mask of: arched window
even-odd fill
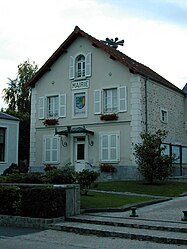
[[[80,55],[76,57],[75,64],[75,74],[77,78],[81,77],[85,77],[85,57],[84,55]]]

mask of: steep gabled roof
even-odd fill
[[[118,61],[128,68],[131,73],[135,74],[139,74],[150,79],[155,81],[161,84],[178,92],[183,93],[183,91],[158,74],[154,71],[148,67],[136,61],[119,51],[107,45],[103,42],[98,40],[85,32],[78,27],[76,26],[74,30],[70,35],[61,45],[52,55],[39,70],[32,78],[27,84],[27,86],[34,87],[36,82],[48,71],[50,70],[50,68],[55,62],[62,54],[67,52],[68,47],[78,38],[76,37],[84,37],[90,41],[91,42],[93,46],[99,48],[109,54],[109,57],[114,60]]]

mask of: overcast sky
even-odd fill
[[[0,97],[0,108],[5,106],[2,100],[2,90],[7,87],[8,78],[15,79],[17,75],[17,66],[21,63],[28,59],[35,62],[40,68],[45,62],[74,29],[76,25],[91,35],[98,39],[113,38],[117,37],[125,40],[124,46],[117,48],[132,58],[146,65],[177,86],[182,89],[187,81],[187,0],[68,0],[0,0]]]

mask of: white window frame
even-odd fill
[[[113,87],[101,89],[96,89],[94,92],[94,114],[98,114],[105,113],[103,114],[113,113],[117,113],[126,112],[127,110],[127,88],[126,86],[122,86],[120,87]],[[117,106],[116,110],[114,110],[110,112],[106,112],[104,109],[105,102],[104,98],[105,94],[104,94],[106,90],[111,90],[113,89],[117,89]]]
[[[101,132],[99,133],[100,141],[100,146],[99,150],[100,154],[100,162],[105,163],[103,162],[118,163],[120,160],[120,132],[118,131],[115,131],[111,132]],[[112,137],[114,137],[115,135],[116,143],[116,147],[112,146]],[[103,141],[104,137],[107,138],[108,142],[107,146],[103,146]],[[103,154],[104,150],[107,151],[108,156],[106,157],[108,158],[104,158]],[[114,158],[112,158],[112,150],[115,150],[116,157]]]
[[[44,136],[43,141],[43,163],[46,164],[59,164],[60,160],[60,137],[58,136],[54,136],[55,135],[51,136]],[[54,160],[53,155],[54,152],[56,152],[56,160]],[[49,148],[47,148],[47,139],[49,142]],[[47,155],[45,154],[49,153],[49,160],[47,160]],[[55,142],[56,139],[56,148],[53,147],[53,146]]]
[[[56,95],[51,95],[47,96],[46,110],[47,118],[58,118],[59,116],[59,96],[58,94]],[[53,110],[50,110],[49,105],[49,101],[51,101],[52,108],[51,109]],[[52,113],[50,116],[50,111],[52,111]],[[57,101],[57,103],[54,102]]]
[[[84,78],[85,76],[86,66],[86,62],[85,55],[82,54],[78,55],[75,59],[75,78]]]
[[[87,118],[88,100],[87,102],[87,91],[85,90],[81,90],[77,91],[74,91],[72,94],[72,117],[75,118]],[[80,95],[83,94],[85,95],[85,110],[83,113],[79,112],[81,113],[76,113],[75,111],[76,105],[75,100],[75,96],[78,95],[79,93]]]
[[[167,122],[168,124],[168,110],[164,109],[165,108],[160,108],[160,120],[161,122],[166,124]]]
[[[66,117],[66,105],[67,107],[66,98],[66,94],[50,94],[52,95],[48,95],[40,97],[39,96],[38,111],[38,118],[42,120],[42,119],[49,118],[61,118]],[[58,107],[56,108],[56,112],[58,108],[58,112],[57,115],[49,115],[49,109],[48,102],[49,98],[54,98],[57,97],[58,99]],[[53,104],[53,109],[55,108]]]
[[[92,69],[91,71],[92,63],[92,55],[90,51],[89,53],[85,54],[86,53],[81,53],[77,54],[73,57],[74,56],[70,56],[69,65],[69,79],[82,79],[87,77],[91,77]],[[78,64],[77,60],[80,56],[84,56],[84,61],[80,62],[81,68],[81,76],[77,75],[77,70],[78,70],[77,66]]]

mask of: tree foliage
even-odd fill
[[[138,169],[140,172],[149,183],[153,183],[157,181],[162,181],[166,180],[169,175],[171,175],[172,171],[172,158],[169,156],[164,154],[165,148],[162,144],[164,139],[166,138],[167,134],[165,131],[158,130],[155,134],[145,133],[141,133],[142,143],[136,144],[134,148],[135,153],[134,154],[136,158],[136,161],[138,165]]]
[[[29,60],[27,60],[22,63],[18,65],[18,70],[16,79],[13,80],[9,78],[8,87],[4,89],[3,90],[4,95],[3,97],[4,101],[8,104],[8,108],[5,112],[9,114],[19,118],[20,119],[19,132],[19,160],[24,161],[22,160],[27,160],[28,162],[29,156],[30,124],[30,90],[26,85],[31,78],[33,77],[36,72],[38,68],[38,67],[34,62],[30,64]]]
[[[7,79],[9,80],[7,88],[3,89],[4,96],[3,97],[4,101],[8,104],[8,109],[14,111],[21,112],[25,113],[26,112],[30,113],[30,89],[24,86],[26,85],[26,84],[32,77],[36,72],[38,68],[33,61],[32,65],[27,59],[26,61],[18,65],[18,70],[16,79],[13,80],[9,78]]]

